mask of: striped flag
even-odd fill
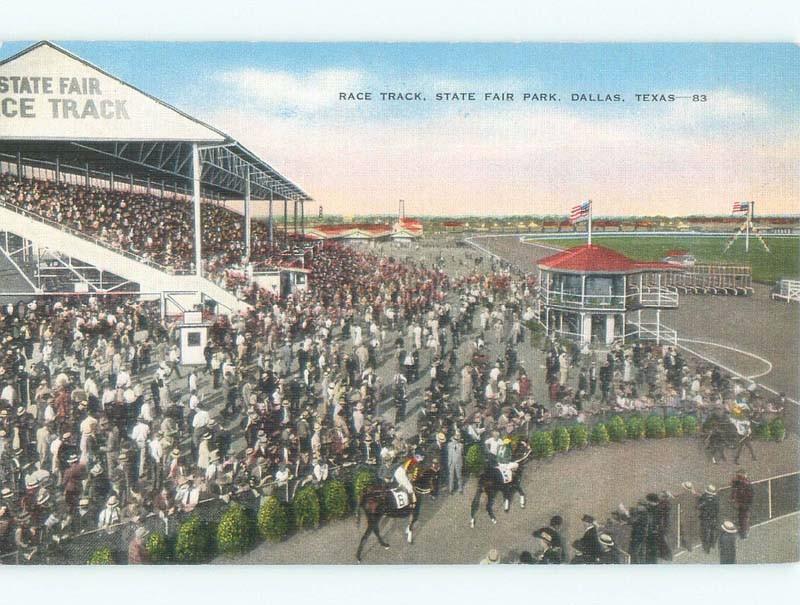
[[[579,205],[572,207],[569,219],[572,224],[579,222],[588,218],[591,206],[591,201],[587,201]]]
[[[734,202],[733,206],[732,213],[746,213],[750,211],[750,206],[749,202]]]

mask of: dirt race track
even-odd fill
[[[479,562],[493,546],[502,554],[532,548],[531,532],[546,523],[551,515],[560,513],[566,521],[565,533],[569,543],[581,535],[580,517],[585,513],[593,514],[598,520],[605,520],[620,502],[632,505],[648,491],[669,489],[679,494],[681,480],[691,480],[696,486],[712,482],[719,486],[727,485],[736,467],[733,463],[714,465],[705,458],[699,438],[681,438],[608,445],[557,456],[548,462],[531,462],[526,466],[523,485],[527,495],[526,509],[520,509],[516,496],[508,514],[503,513],[500,497],[494,502],[498,525],[491,524],[483,507],[477,513],[475,530],[469,527],[469,507],[475,488],[474,480],[467,483],[464,495],[444,495],[433,502],[426,496],[412,545],[406,544],[403,533],[404,521],[391,520],[384,523],[381,531],[392,548],[384,551],[371,536],[363,556],[363,564],[451,563],[472,564]],[[325,525],[319,530],[302,532],[279,544],[264,543],[242,557],[216,559],[216,563],[354,564],[357,545],[365,526],[363,516],[359,527],[352,517]],[[797,437],[791,434],[784,443],[756,443],[758,461],[750,463],[748,455],[744,457],[751,478],[765,477],[796,470]]]

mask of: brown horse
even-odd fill
[[[403,507],[398,507],[398,503],[391,486],[386,484],[377,484],[366,489],[361,497],[357,513],[357,524],[360,524],[360,513],[362,508],[367,518],[367,527],[360,540],[356,555],[357,562],[361,562],[361,553],[370,533],[374,533],[380,544],[385,550],[391,546],[381,537],[379,529],[380,521],[384,516],[392,518],[408,518],[408,522],[405,532],[408,544],[413,542],[413,527],[420,514],[422,495],[432,493],[439,473],[439,466],[436,460],[429,466],[416,466],[408,476],[418,497],[413,502],[406,496],[409,501]]]
[[[506,482],[504,476],[496,465],[488,465],[478,478],[478,488],[472,501],[470,513],[470,527],[475,528],[475,515],[480,505],[481,497],[485,494],[487,498],[486,509],[493,524],[498,523],[493,511],[493,503],[497,493],[502,493],[504,498],[504,511],[509,512],[511,495],[515,492],[519,493],[521,509],[525,507],[525,494],[521,486],[521,481],[523,465],[531,454],[530,446],[523,439],[516,439],[512,447],[512,460],[517,466],[510,481]]]

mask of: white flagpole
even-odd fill
[[[588,245],[591,246],[592,244],[592,203],[589,199],[588,220]]]
[[[749,244],[750,228],[752,220],[753,214],[753,203],[754,202],[750,201],[748,207],[748,212],[746,224],[746,237],[745,244],[746,252],[750,253],[749,252]]]

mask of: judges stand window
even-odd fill
[[[201,346],[201,332],[189,332],[187,335],[187,347],[197,347]]]

